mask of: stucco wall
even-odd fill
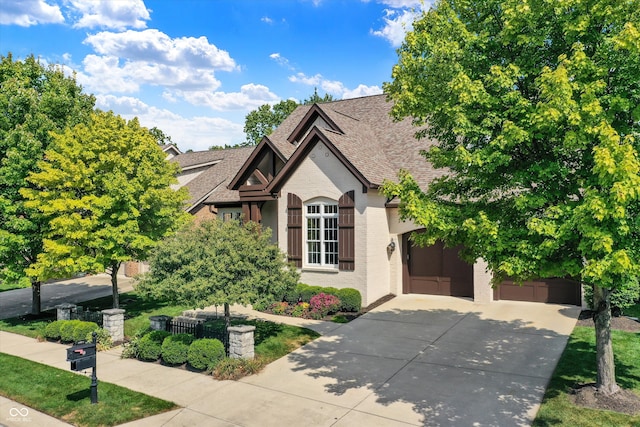
[[[355,190],[355,271],[338,271],[338,269],[320,269],[312,267],[306,267],[304,261],[301,273],[301,282],[313,285],[324,286],[333,286],[338,288],[351,287],[359,290],[363,298],[363,306],[373,302],[369,297],[366,286],[367,282],[367,259],[366,255],[367,239],[367,228],[365,212],[368,201],[368,195],[362,192],[362,185],[323,144],[318,143],[289,178],[281,190],[281,197],[278,201],[278,214],[277,231],[279,244],[283,251],[287,251],[287,222],[286,199],[287,193],[294,193],[305,203],[319,197],[337,202],[344,192]]]
[[[367,193],[368,199],[368,207],[366,212],[367,238],[367,243],[366,261],[368,285],[367,298],[369,304],[390,293],[396,294],[395,289],[392,289],[391,274],[391,265],[393,254],[389,255],[387,248],[391,240],[388,225],[386,208],[385,207],[386,197],[381,195],[376,191],[371,190]]]

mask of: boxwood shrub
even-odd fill
[[[62,325],[63,325],[65,321],[61,320],[57,320],[48,324],[45,328],[45,337],[49,339],[55,340],[59,340],[60,338],[60,329]]]
[[[91,333],[100,329],[100,328],[96,323],[92,322],[86,322],[82,321],[76,325],[73,331],[73,342],[83,341],[92,342]],[[90,338],[87,340],[87,336]]]
[[[140,338],[140,339],[137,343],[137,354],[139,359],[149,361],[154,361],[159,359],[161,355],[163,342],[165,338],[171,335],[168,331],[153,331]]]
[[[79,320],[65,320],[60,327],[60,338],[62,342],[74,342],[74,332],[76,327],[83,322]]]
[[[341,303],[340,311],[353,312],[359,312],[361,308],[362,298],[360,293],[358,290],[351,288],[342,288],[344,289],[339,289],[336,296],[340,299]]]
[[[188,352],[187,361],[193,368],[201,370],[213,370],[217,365],[226,355],[224,346],[221,340],[206,338],[193,341],[189,347]]]
[[[171,335],[165,338],[161,347],[161,357],[164,362],[171,365],[178,365],[186,363],[188,359],[189,348],[194,339],[193,335],[187,334],[178,334],[174,335]]]

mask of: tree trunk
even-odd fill
[[[112,286],[113,304],[113,308],[119,308],[119,299],[117,279],[117,274],[119,269],[120,263],[115,263],[111,265],[111,280]]]
[[[31,284],[32,290],[32,315],[40,315],[41,311],[41,281],[37,280],[33,280]]]
[[[615,367],[611,336],[611,307],[610,300],[611,290],[594,285],[594,290],[593,295],[595,312],[594,317],[596,341],[597,375],[596,386],[598,391],[606,395],[611,395],[619,391],[619,387],[616,382],[615,375]]]
[[[228,303],[224,303],[224,307],[225,327],[224,338],[225,342],[224,343],[227,356],[229,355],[229,338],[230,316],[230,308]]]

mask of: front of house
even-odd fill
[[[409,121],[393,122],[389,115],[390,105],[383,94],[308,106],[300,106],[270,135],[253,150],[227,187],[226,199],[217,200],[215,193],[201,203],[210,209],[228,217],[242,216],[247,220],[257,221],[273,230],[273,238],[300,270],[302,282],[313,285],[356,288],[361,292],[365,306],[388,294],[417,293],[465,297],[487,303],[495,299],[509,299],[581,305],[580,285],[558,280],[530,282],[521,287],[505,282],[496,291],[490,287],[491,275],[481,259],[471,266],[460,259],[456,248],[446,248],[440,243],[426,248],[414,247],[409,240],[411,233],[421,231],[413,223],[399,221],[398,200],[389,200],[378,190],[385,180],[395,180],[399,169],[408,169],[424,189],[441,172],[432,168],[419,153],[431,143],[427,140],[417,141],[414,137],[415,129]]]

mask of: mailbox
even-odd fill
[[[96,367],[96,343],[86,343],[84,344],[77,344],[67,349],[67,361],[71,362],[71,370],[76,371],[81,371],[86,369]]]

